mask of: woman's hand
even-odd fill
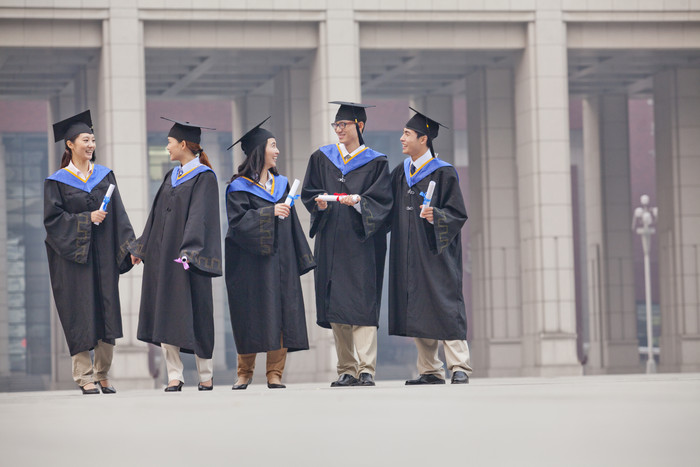
[[[426,207],[424,211],[422,209],[423,209],[423,205],[421,205],[421,209],[420,217],[425,219],[432,224],[434,222],[434,218],[433,207]]]
[[[359,195],[347,195],[340,198],[339,202],[342,204],[349,206],[353,206],[359,202],[361,198]]]
[[[91,221],[94,223],[101,223],[105,218],[107,214],[107,212],[105,211],[97,210],[91,212]]]
[[[129,255],[131,256],[131,260],[133,265],[137,265],[140,264],[142,260],[140,258],[133,256],[135,255]]]
[[[280,216],[284,218],[288,217],[290,215],[291,211],[290,207],[283,203],[279,203],[274,205],[274,215],[276,216]]]
[[[328,206],[327,202],[318,198],[316,198],[315,201],[316,201],[318,210],[322,210],[320,211],[327,209],[327,205]],[[323,195],[327,195],[327,193],[323,193]]]

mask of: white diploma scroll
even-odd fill
[[[328,202],[334,201],[339,201],[340,198],[349,195],[318,195],[316,199]],[[351,195],[356,204],[359,200],[359,195]]]
[[[421,211],[421,215],[423,215],[426,208],[430,206],[436,183],[435,181],[430,181],[428,186],[426,196],[425,194],[423,206]]]
[[[285,205],[290,206],[291,206],[297,191],[300,184],[300,183],[299,179],[295,179],[292,185],[284,203]],[[278,215],[279,219],[284,219],[284,217],[283,216],[279,216]]]
[[[115,184],[110,184],[106,193],[104,197],[101,205],[99,210],[104,212],[105,211],[115,188]],[[94,222],[95,225],[99,225],[101,223],[97,222]]]

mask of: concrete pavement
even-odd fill
[[[252,385],[245,391],[231,391],[229,386],[217,386],[213,392],[198,392],[194,386],[186,386],[182,393],[166,394],[159,390],[122,391],[115,395],[82,396],[78,390],[0,394],[0,466],[68,465],[127,466],[157,465],[346,466],[462,465],[467,466],[700,466],[700,374],[663,374],[659,375],[595,376],[560,378],[475,379],[467,386],[404,387],[403,381],[379,381],[376,388],[329,388],[327,383],[293,384],[285,390],[270,390],[262,385]]]

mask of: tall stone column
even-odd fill
[[[661,318],[660,367],[662,371],[700,372],[700,202],[700,122],[700,69],[671,69],[654,75],[654,110],[656,154],[657,191],[659,216],[655,241],[659,241],[659,261]]]
[[[527,25],[527,45],[516,67],[515,78],[516,152],[517,156],[523,328],[523,375],[568,375],[581,373],[581,366],[577,360],[571,190],[569,144],[566,30],[560,7],[555,1],[551,10],[543,8],[536,11],[535,20]]]
[[[453,108],[453,101],[454,99],[452,95],[430,95],[430,96],[413,97],[411,106],[450,129],[441,128],[434,144],[434,147],[440,159],[453,164],[455,160],[454,155]],[[413,116],[413,111],[409,113]]]
[[[97,152],[99,161],[114,170],[122,198],[136,235],[140,235],[143,230],[150,206],[148,202],[148,183],[145,87],[145,64],[143,38],[143,24],[138,18],[136,5],[119,4],[115,2],[110,6],[109,17],[103,21],[103,41],[98,78],[98,114],[94,117],[100,129]],[[153,382],[148,369],[147,346],[136,339],[140,300],[143,266],[136,266],[128,273],[120,277],[120,294],[124,337],[117,342],[111,374],[120,388],[153,388]]]
[[[469,323],[473,330],[472,354],[475,368],[487,376],[517,376],[521,374],[522,358],[522,332],[520,277],[520,247],[519,243],[517,173],[515,149],[515,119],[513,101],[513,74],[511,69],[481,69],[467,76],[467,123],[469,150],[469,212],[470,246],[472,261],[472,292],[473,322]]]
[[[8,298],[7,275],[7,270],[3,267],[0,271],[0,378],[10,376],[9,332]],[[7,214],[6,181],[6,176],[0,176],[0,257],[7,258]],[[4,174],[6,173],[5,154],[4,145],[0,139],[0,168]]]
[[[338,107],[327,102],[333,100],[361,102],[359,26],[355,20],[352,4],[345,2],[328,2],[326,14],[326,21],[319,23],[319,45],[311,69],[309,100],[310,104],[310,150],[338,141],[330,126]],[[313,348],[316,354],[316,379],[330,381],[337,378],[336,367],[337,358],[332,333],[315,325],[315,318],[309,322],[309,336],[314,341]],[[305,298],[314,293],[308,287],[305,291]],[[309,301],[306,306],[315,308],[315,301]],[[313,238],[309,241],[313,249]]]
[[[633,233],[630,227],[632,215],[629,146],[628,99],[626,95],[607,95],[587,98],[583,103],[584,125],[584,149],[585,177],[587,260],[589,279],[589,321],[590,344],[586,369],[586,373],[626,373],[640,371],[639,362],[635,302],[633,249]]]

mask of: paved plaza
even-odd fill
[[[698,466],[700,431],[700,374],[661,374],[650,375],[499,379],[475,379],[467,386],[404,387],[403,381],[379,381],[377,387],[331,389],[324,383],[293,384],[285,390],[270,390],[262,385],[252,385],[245,391],[231,391],[229,386],[217,386],[213,392],[199,392],[191,384],[178,394],[166,394],[159,390],[122,391],[115,395],[82,396],[78,390],[0,394],[0,459],[3,466],[65,465],[134,466],[152,465],[347,466],[461,465],[466,466]]]

